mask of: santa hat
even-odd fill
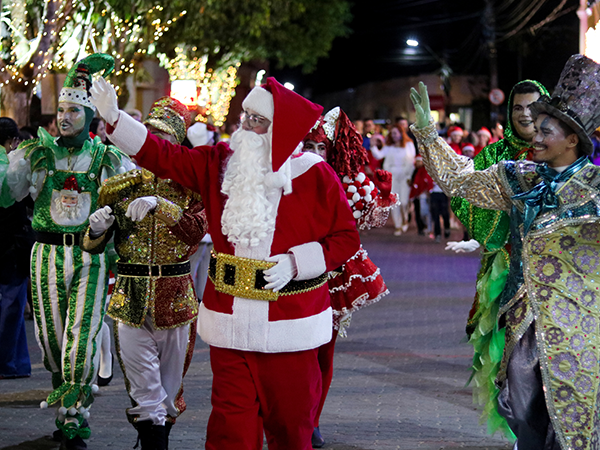
[[[463,134],[463,130],[460,127],[456,126],[450,126],[448,130],[448,136],[452,135],[453,134]]]
[[[62,188],[61,193],[73,192],[74,191],[78,193],[82,192],[81,191],[79,187],[76,179],[74,175],[70,175],[65,181],[63,185],[63,190]]]
[[[475,149],[473,145],[471,144],[467,144],[462,147],[462,151],[464,154],[465,150],[469,150],[473,152],[475,152]]]
[[[194,147],[199,146],[206,145],[213,139],[214,135],[214,131],[210,131],[208,125],[201,122],[197,122],[188,128],[187,135],[189,140]]]
[[[190,124],[191,120],[190,112],[185,105],[173,98],[167,96],[159,99],[152,105],[148,117],[142,122],[175,137],[180,144],[186,138],[186,132]]]
[[[102,76],[106,78],[113,71],[115,63],[113,57],[109,55],[100,53],[96,53],[91,55],[76,63],[70,70],[67,75],[62,89],[59,95],[58,102],[68,102],[81,105],[95,111],[95,107],[90,101],[90,95],[89,90],[92,84],[92,75],[103,70]]]
[[[250,109],[270,120],[272,124],[272,169],[275,173],[291,155],[315,123],[323,111],[323,107],[315,104],[277,82],[274,77],[269,77],[264,85],[254,88],[243,101],[242,105],[244,109]]]
[[[479,134],[488,136],[488,138],[491,138],[492,136],[491,132],[485,127],[481,127],[481,129],[476,132],[478,133],[476,134],[481,135]]]

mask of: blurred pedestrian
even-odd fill
[[[409,226],[409,197],[411,186],[411,179],[414,168],[414,160],[416,156],[416,150],[413,142],[403,130],[393,127],[386,141],[386,145],[381,150],[374,148],[370,149],[373,155],[376,159],[383,159],[383,169],[392,174],[392,191],[398,194],[400,201],[400,205],[392,209],[391,213],[395,228],[394,235],[398,236],[407,231]]]
[[[92,139],[97,136],[99,137],[102,143],[106,143],[107,138],[106,133],[105,123],[103,119],[98,117],[94,117],[90,124],[90,136]]]
[[[27,205],[31,203],[31,197],[26,198],[11,205],[0,203],[0,231],[1,238],[0,243],[0,378],[10,378],[29,377],[31,373],[31,367],[27,344],[24,313],[27,304],[29,271],[29,257],[33,241],[33,233],[27,211]],[[15,121],[7,117],[0,117],[0,160],[8,163],[7,154],[14,150],[20,141],[19,129]]]

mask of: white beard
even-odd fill
[[[276,212],[273,205],[267,198],[268,194],[273,193],[278,189],[267,186],[265,182],[265,176],[272,173],[270,156],[271,152],[271,132],[261,135],[239,128],[231,137],[230,143],[233,153],[228,161],[223,180],[221,192],[228,197],[226,201],[221,220],[222,230],[230,242],[236,245],[255,247],[263,240],[273,233],[275,228]]]
[[[59,195],[55,200],[54,199],[55,203],[56,209],[60,216],[69,220],[73,220],[79,217],[81,207],[79,203],[73,206],[68,206],[64,205]]]

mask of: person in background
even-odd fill
[[[0,207],[0,273],[0,379],[29,377],[31,373],[31,366],[27,343],[24,314],[28,299],[29,263],[29,255],[34,242],[33,233],[27,211],[28,204],[32,206],[31,196],[6,207]],[[8,160],[7,154],[14,150],[20,141],[19,129],[15,121],[7,117],[0,117],[0,160],[6,164]]]
[[[105,122],[101,118],[95,117],[91,120],[90,129],[90,136],[92,139],[97,136],[99,137],[102,143],[106,143],[107,138],[106,133]]]
[[[47,131],[51,136],[55,137],[59,137],[59,132],[57,127],[57,123],[56,116],[50,115],[42,115],[40,119],[39,126]]]
[[[494,122],[491,128],[491,132],[492,136],[489,142],[490,143],[494,143],[504,138],[504,128],[502,124],[498,121]]]
[[[491,142],[492,135],[488,128],[484,127],[481,127],[477,132],[478,141],[475,151],[476,149],[476,155]]]
[[[135,120],[139,122],[142,122],[143,116],[141,112],[137,109],[130,109],[125,112],[129,115]]]
[[[458,155],[462,155],[463,137],[464,133],[462,128],[458,126],[454,125],[449,127],[447,132],[448,138],[448,142],[450,146]]]
[[[414,144],[403,130],[393,127],[387,139],[386,144],[382,149],[372,148],[371,151],[374,157],[379,160],[383,159],[383,169],[392,174],[392,191],[397,193],[399,197],[400,205],[392,209],[391,214],[395,228],[394,235],[398,236],[407,231],[409,226],[409,198],[411,186],[411,179],[414,169],[414,161],[416,153]]]

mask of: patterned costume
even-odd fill
[[[488,430],[493,433],[500,428],[508,437],[514,437],[504,418],[499,415],[497,411],[499,389],[495,383],[503,353],[504,343],[504,328],[499,328],[496,319],[499,308],[499,297],[505,285],[509,267],[510,247],[508,243],[510,223],[508,213],[503,211],[484,209],[475,206],[463,198],[455,197],[450,201],[453,211],[466,228],[470,237],[478,241],[484,249],[477,278],[477,290],[467,323],[467,333],[474,348],[472,381],[474,402],[485,406],[481,417],[488,421]],[[487,146],[474,158],[474,170],[483,170],[504,160],[525,160],[530,144],[518,137],[513,130],[512,120],[508,120],[503,139]],[[539,82],[528,80],[516,84],[515,88],[524,83],[534,84],[539,90],[541,96],[549,94]],[[511,112],[515,89],[508,100],[507,111]]]
[[[95,358],[99,334],[103,321],[108,280],[108,267],[106,254],[90,255],[80,249],[80,239],[88,224],[88,216],[95,208],[102,180],[134,167],[131,161],[115,147],[102,144],[99,138],[90,139],[84,126],[82,133],[85,139],[80,147],[60,146],[61,142],[69,142],[63,137],[55,139],[40,127],[37,138],[27,141],[9,155],[10,164],[4,182],[11,190],[3,189],[1,203],[5,205],[22,199],[30,192],[35,201],[32,226],[36,233],[31,262],[32,284],[36,336],[44,356],[44,367],[52,373],[53,390],[47,398],[47,404],[61,403],[56,424],[67,439],[86,438],[90,432],[83,419],[89,416],[87,410],[93,401],[92,386],[97,370]],[[94,55],[80,62],[69,74],[59,98],[59,109],[65,105],[75,105],[84,108],[91,121],[94,107],[88,101],[87,86],[89,73],[102,70],[109,74],[115,61],[107,55]]]
[[[95,237],[92,226],[95,217],[90,218],[90,225],[82,246],[91,253],[100,253],[114,234],[116,251],[119,257],[117,278],[108,309],[108,315],[118,322],[115,332],[119,358],[125,377],[125,382],[133,407],[127,410],[128,419],[138,430],[143,448],[167,449],[168,432],[178,416],[186,409],[183,393],[183,378],[191,361],[196,336],[195,327],[198,305],[190,271],[189,257],[195,252],[207,228],[203,205],[199,197],[172,180],[159,179],[145,169],[137,169],[106,180],[100,191],[99,208],[109,206],[116,219],[111,227],[102,234]],[[144,123],[172,136],[176,142],[184,138],[189,121],[189,113],[183,104],[167,96],[156,101]],[[132,219],[129,211],[141,200],[156,198],[156,208],[139,221]]]
[[[594,450],[599,448],[600,414],[600,336],[598,329],[600,314],[598,301],[600,222],[598,195],[600,187],[600,170],[583,156],[559,173],[546,165],[524,161],[503,161],[482,171],[474,171],[472,161],[458,155],[437,135],[434,125],[420,129],[412,127],[422,149],[426,169],[449,195],[463,197],[477,207],[510,212],[511,246],[510,267],[506,285],[499,299],[500,316],[506,323],[506,342],[498,379],[498,384],[507,382],[514,394],[523,395],[518,404],[501,405],[504,411],[512,409],[511,426],[518,438],[517,444],[520,449],[552,448]],[[567,63],[552,98],[532,103],[531,109],[557,116],[577,133],[582,151],[591,153],[589,135],[600,123],[597,93],[600,89],[597,63],[576,54]],[[543,388],[536,383],[535,366],[539,366]],[[532,379],[518,377],[531,365]]]

